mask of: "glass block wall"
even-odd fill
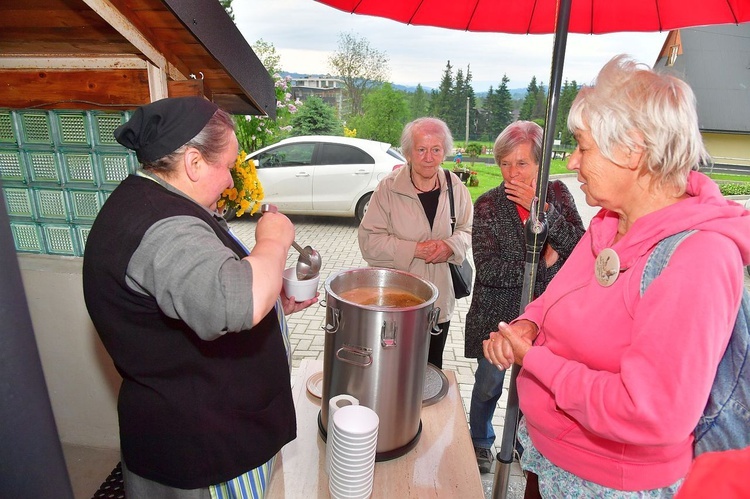
[[[16,110],[0,109],[0,182],[17,252],[78,256],[82,256],[87,236],[94,219],[110,192],[130,173],[134,173],[139,164],[134,153],[119,145],[113,137],[113,130],[129,118],[129,112]]]

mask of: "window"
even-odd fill
[[[300,144],[292,144],[279,147],[258,155],[255,159],[258,168],[262,168],[292,166],[307,166],[312,164],[312,159],[315,147],[315,143],[302,143]]]
[[[321,144],[321,152],[318,164],[374,164],[375,160],[370,155],[355,147],[341,144]]]

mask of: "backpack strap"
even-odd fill
[[[672,255],[681,242],[687,237],[697,231],[695,230],[687,230],[675,234],[661,240],[649,256],[642,275],[640,286],[640,294],[642,297],[646,290],[653,280],[660,275],[660,274],[667,265]]]
[[[694,456],[699,455],[704,452],[743,448],[750,445],[750,432],[746,430],[750,425],[750,292],[743,286],[741,302],[728,345],[719,363],[706,406],[694,432]],[[681,242],[696,230],[688,230],[666,238],[658,243],[648,259],[641,280],[640,291],[641,297],[649,285],[667,265],[671,256]]]

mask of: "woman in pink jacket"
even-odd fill
[[[515,363],[523,366],[516,382],[524,418],[519,425],[519,437],[525,448],[521,467],[538,475],[539,490],[544,497],[673,497],[687,472],[693,458],[692,433],[705,406],[717,366],[727,344],[739,306],[743,283],[743,266],[750,262],[750,214],[737,204],[724,199],[715,183],[695,169],[710,160],[700,136],[694,94],[687,84],[675,77],[659,74],[620,55],[603,67],[594,85],[581,89],[571,108],[567,123],[579,144],[567,166],[577,173],[588,204],[602,207],[562,269],[539,298],[511,325],[501,323],[484,343],[485,357],[503,370]],[[655,245],[665,237],[690,229],[698,230],[681,242],[666,267],[641,296],[640,285],[644,266]]]

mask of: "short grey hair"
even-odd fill
[[[453,139],[450,130],[444,121],[433,117],[423,117],[406,124],[402,132],[400,141],[402,153],[406,158],[410,162],[414,144],[414,136],[417,131],[426,131],[435,132],[442,137],[442,143],[444,152],[444,156],[441,161],[444,161],[446,155],[452,153],[453,145]]]
[[[228,131],[235,132],[235,125],[231,115],[221,109],[217,109],[204,127],[196,136],[173,152],[156,160],[142,164],[143,169],[159,172],[168,176],[172,173],[175,165],[189,147],[196,148],[210,165],[219,161],[221,154],[229,144],[229,138]]]
[[[695,95],[688,84],[676,77],[656,72],[625,55],[621,54],[610,60],[599,73],[593,85],[583,87],[578,93],[571,107],[568,117],[568,127],[573,134],[584,129],[589,131],[604,157],[614,162],[614,153],[617,145],[629,150],[643,149],[643,167],[661,187],[675,188],[678,196],[685,192],[689,172],[711,162],[711,158],[706,150],[699,130]]]
[[[496,164],[500,165],[502,158],[513,152],[515,148],[524,143],[530,143],[532,146],[531,152],[535,163],[539,165],[542,155],[543,128],[535,122],[527,121],[516,121],[507,126],[498,136],[495,141],[493,147],[493,154]]]

